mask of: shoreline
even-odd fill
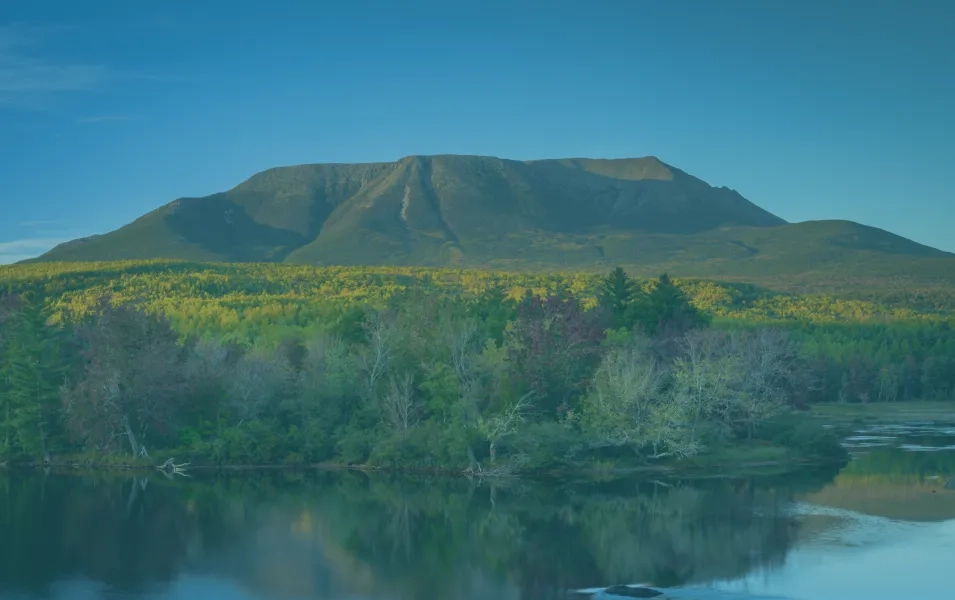
[[[811,417],[839,429],[870,425],[928,423],[946,426],[955,425],[955,402],[942,400],[928,401],[880,403],[875,402],[862,404],[856,403],[824,403],[811,405],[807,414]]]
[[[684,475],[696,478],[723,477],[741,474],[771,474],[767,473],[751,472],[767,469],[776,475],[800,471],[804,469],[840,463],[844,466],[846,459],[831,457],[801,457],[788,459],[734,462],[704,463],[688,461],[686,465],[663,464],[605,468],[585,468],[510,470],[504,464],[491,471],[478,471],[442,468],[389,468],[377,466],[334,463],[311,463],[227,465],[203,464],[189,465],[185,473],[199,472],[204,473],[271,471],[304,472],[337,472],[385,473],[399,475],[427,475],[441,477],[457,477],[490,479],[587,477],[597,479],[604,477],[621,478],[636,475]],[[91,470],[107,473],[163,473],[175,478],[175,474],[164,471],[160,465],[118,462],[74,461],[34,462],[18,463],[0,462],[0,472],[50,470],[55,470],[62,474],[87,472]]]

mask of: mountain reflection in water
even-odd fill
[[[551,484],[510,481],[492,484],[449,479],[412,479],[360,474],[300,474],[272,473],[173,483],[161,478],[86,478],[54,475],[0,478],[0,533],[4,554],[0,566],[0,593],[48,598],[69,581],[92,592],[103,585],[121,597],[184,597],[187,590],[211,586],[223,598],[538,598],[564,598],[568,590],[613,581],[649,581],[666,586],[738,576],[780,563],[794,542],[799,521],[785,510],[796,494],[822,488],[824,475],[797,483],[750,478],[691,483],[672,482]]]
[[[569,590],[646,582],[660,587],[702,585],[804,598],[760,583],[772,572],[794,577],[812,556],[838,556],[841,549],[881,543],[853,533],[846,523],[872,534],[864,519],[876,519],[890,537],[892,519],[911,518],[913,527],[955,518],[955,495],[928,472],[948,468],[953,453],[913,453],[887,447],[856,459],[838,475],[832,470],[785,477],[747,477],[690,481],[593,482],[469,481],[465,479],[392,477],[380,474],[275,472],[221,476],[196,472],[193,479],[169,481],[163,477],[0,474],[0,599],[78,598],[151,599],[407,599],[516,600],[569,598]],[[889,514],[881,515],[872,495],[880,497]]]

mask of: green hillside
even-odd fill
[[[253,177],[229,191],[201,198],[182,198],[164,206],[111,233],[62,244],[41,257],[40,261],[80,261],[162,259],[229,262],[281,262],[317,265],[406,265],[517,269],[601,269],[622,264],[634,273],[651,275],[665,270],[681,276],[729,278],[807,287],[818,281],[843,280],[842,287],[858,284],[878,287],[887,282],[946,286],[955,284],[955,257],[878,229],[841,221],[817,221],[789,224],[727,188],[715,188],[652,157],[614,160],[568,159],[523,162],[476,156],[414,156],[393,163],[309,165],[271,169]]]

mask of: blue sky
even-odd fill
[[[955,2],[948,1],[618,0],[401,1],[175,0],[0,0],[0,263],[31,256],[64,239],[111,230],[175,198],[224,191],[265,167],[302,163],[383,161],[413,154],[463,153],[522,159],[568,156],[625,157],[653,155],[715,185],[726,185],[789,221],[842,218],[880,227],[955,252],[955,34]]]

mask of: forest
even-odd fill
[[[730,448],[748,447],[750,456],[776,459],[840,454],[836,438],[797,412],[813,402],[895,402],[955,399],[955,341],[952,306],[780,294],[751,286],[701,281],[635,280],[619,268],[608,274],[541,274],[398,268],[329,268],[146,261],[123,263],[25,265],[0,269],[0,462],[79,460],[149,461],[170,456],[205,464],[335,464],[382,468],[497,473],[601,468],[700,460]]]

